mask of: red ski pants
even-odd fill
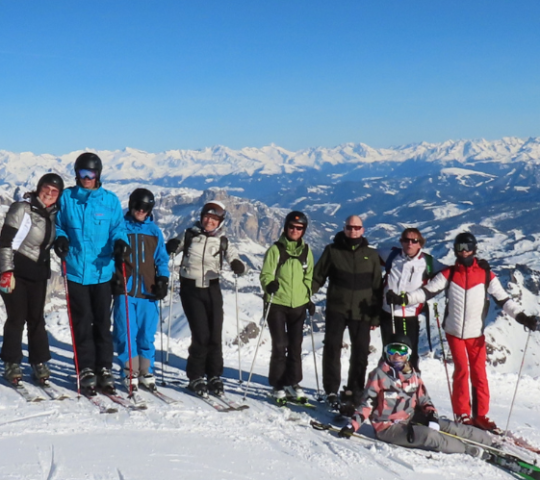
[[[486,349],[485,338],[483,335],[477,338],[464,339],[460,339],[447,333],[446,335],[453,359],[455,367],[453,377],[452,405],[454,414],[459,416],[465,413],[474,417],[487,415],[489,411],[489,402],[490,398],[488,382],[486,372]],[[472,413],[471,410],[471,402],[469,384],[469,375],[472,383]]]

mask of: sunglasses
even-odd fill
[[[79,179],[87,179],[92,180],[96,179],[97,175],[95,171],[87,169],[82,169],[78,171],[78,175]]]
[[[474,243],[460,243],[455,245],[455,249],[457,252],[468,251],[466,252],[474,251],[475,245]]]
[[[392,355],[397,354],[401,356],[406,355],[410,355],[412,352],[411,348],[404,344],[390,344],[385,347],[385,350],[388,355]]]
[[[348,231],[359,231],[363,229],[363,226],[350,225],[346,225],[345,228]]]
[[[289,224],[287,228],[290,230],[297,231],[303,231],[305,229],[304,226],[298,226]]]
[[[419,239],[415,238],[414,239],[410,238],[402,238],[400,241],[400,242],[405,244],[408,243],[417,244],[421,241]]]

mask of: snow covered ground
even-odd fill
[[[246,402],[251,408],[241,412],[219,413],[201,401],[184,393],[179,382],[184,383],[189,331],[177,296],[175,294],[171,327],[170,360],[165,373],[167,386],[162,390],[183,403],[169,406],[145,393],[151,405],[148,410],[131,412],[124,409],[115,414],[102,414],[84,398],[75,400],[70,337],[65,309],[51,312],[47,318],[53,354],[52,366],[54,383],[71,394],[72,399],[28,404],[11,388],[0,384],[0,480],[14,479],[187,480],[204,478],[213,480],[290,479],[415,479],[511,478],[508,474],[479,460],[461,455],[432,454],[428,457],[415,452],[383,445],[365,446],[355,439],[345,440],[312,429],[309,425],[310,417],[325,422],[334,420],[321,404],[314,411],[296,407],[280,409],[267,400],[267,372],[270,354],[270,338],[266,330],[256,363],[252,386]],[[491,416],[501,427],[505,426],[527,335],[519,326],[500,316],[485,332],[504,339],[515,352],[507,355],[504,366],[489,367],[489,378],[492,392]],[[539,333],[531,336],[525,376],[521,380],[510,428],[540,446],[540,383],[538,379]],[[232,397],[241,400],[242,390],[238,383],[238,349],[232,342],[236,335],[235,291],[229,289],[224,294],[226,319],[224,341],[226,387]],[[439,356],[426,353],[421,362],[424,378],[434,401],[442,415],[451,415],[445,372]],[[262,304],[260,297],[244,288],[253,284],[253,278],[240,279],[239,307],[241,328],[251,321],[259,322]],[[310,336],[305,336],[304,385],[311,396],[315,395],[316,385]],[[241,349],[243,377],[245,381],[253,357],[256,339]],[[371,340],[375,350],[370,357],[370,366],[374,366],[380,355],[380,338],[377,332]],[[322,333],[315,333],[318,372],[321,373]],[[346,375],[348,350],[343,350],[343,374]],[[168,299],[164,311],[164,328],[168,328]]]

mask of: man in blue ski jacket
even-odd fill
[[[93,393],[97,383],[105,390],[114,390],[114,380],[111,372],[113,357],[113,346],[111,330],[111,280],[115,266],[115,261],[122,261],[123,256],[129,249],[120,202],[115,194],[102,188],[100,179],[102,168],[102,161],[96,154],[88,152],[80,155],[75,162],[76,186],[66,189],[60,201],[59,210],[56,219],[56,239],[54,248],[56,253],[66,264],[69,297],[75,342],[74,348],[77,352],[81,387]]]
[[[123,370],[123,377],[126,387],[136,389],[139,383],[151,391],[156,389],[153,372],[155,353],[154,341],[159,317],[158,302],[166,296],[168,287],[168,257],[161,230],[154,222],[151,213],[155,203],[154,195],[148,189],[138,188],[130,195],[128,211],[124,217],[132,255],[126,255],[126,280],[131,351],[131,377],[129,361],[126,308],[126,302],[122,269],[118,268],[113,280],[114,310],[114,325],[113,336],[117,354]]]

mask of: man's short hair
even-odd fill
[[[406,237],[406,235],[411,233],[417,235],[421,247],[423,247],[424,246],[426,241],[419,230],[416,228],[410,227],[412,228],[406,228],[401,234],[400,241]]]

